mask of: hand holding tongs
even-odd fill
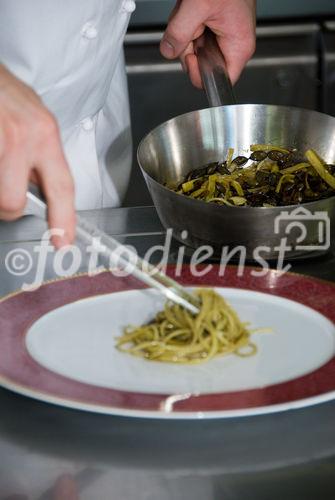
[[[104,232],[81,217],[77,215],[76,236],[87,245],[96,245],[101,255],[109,259],[110,264],[114,262],[117,267],[124,270],[130,266],[131,274],[144,283],[156,289],[168,299],[182,306],[195,314],[199,312],[199,304],[196,297],[186,291],[183,287],[160,271],[156,267],[141,259],[132,251]],[[47,206],[42,197],[37,187],[31,184],[27,193],[27,199],[26,212],[37,216],[46,220],[47,214]]]

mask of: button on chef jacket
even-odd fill
[[[75,181],[77,209],[89,209],[120,205],[126,190],[131,168],[132,152],[127,83],[124,64],[123,41],[131,13],[135,8],[135,2],[131,0],[6,0],[0,2],[0,61],[16,76],[34,88],[45,104],[57,119],[60,129],[65,153]]]

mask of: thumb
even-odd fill
[[[175,9],[170,19],[160,45],[160,49],[163,56],[169,59],[173,59],[179,57],[187,48],[191,42],[200,36],[203,32],[205,27],[203,23],[204,15],[202,7],[192,8],[191,4],[192,0],[183,0]]]

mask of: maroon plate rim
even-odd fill
[[[25,335],[30,326],[41,317],[55,309],[76,301],[94,296],[134,289],[140,289],[144,286],[132,278],[117,278],[107,271],[94,276],[83,275],[47,282],[37,290],[29,292],[18,291],[0,300],[0,385],[27,395],[66,406],[89,408],[104,408],[110,412],[129,414],[133,412],[155,413],[168,411],[177,414],[245,411],[288,404],[317,397],[325,399],[333,393],[335,398],[335,357],[318,369],[305,375],[286,382],[255,389],[223,393],[190,395],[186,397],[173,395],[140,393],[100,387],[76,381],[51,371],[37,363],[30,355],[26,348]],[[293,300],[322,314],[335,324],[335,285],[312,277],[269,270],[260,277],[256,268],[246,267],[241,275],[237,266],[227,266],[223,276],[219,276],[219,266],[211,265],[203,275],[196,277],[192,275],[189,266],[183,266],[178,281],[184,285],[221,287],[245,289],[269,294]],[[166,273],[175,278],[176,266],[169,266]]]

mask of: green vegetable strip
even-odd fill
[[[286,174],[282,176],[278,183],[276,188],[276,192],[279,193],[281,189],[283,183],[288,182],[294,182],[294,175],[290,174]]]
[[[191,180],[191,181],[186,182],[182,184],[182,189],[184,193],[187,193],[193,189],[195,184],[195,180]]]
[[[232,187],[233,186],[237,193],[240,197],[244,197],[244,192],[239,182],[232,180],[231,183]]]
[[[250,150],[254,152],[259,151],[263,151],[267,152],[273,150],[279,151],[283,153],[288,154],[289,152],[289,150],[285,149],[284,148],[269,144],[253,144],[255,145],[251,145]]]
[[[323,161],[314,150],[308,150],[305,155],[307,159],[312,166],[321,178],[333,189],[335,189],[335,177],[328,172],[326,168],[325,164]]]
[[[229,201],[231,201],[235,204],[233,205],[239,206],[243,205],[247,203],[247,201],[244,197],[236,196],[235,197],[231,197]]]
[[[229,168],[231,165],[233,159],[234,153],[234,148],[229,148],[227,158],[227,167]]]
[[[299,163],[301,164],[294,165],[290,167],[284,168],[286,169],[281,170],[281,173],[284,174],[295,173],[299,171],[310,167],[310,164],[308,163]]]

